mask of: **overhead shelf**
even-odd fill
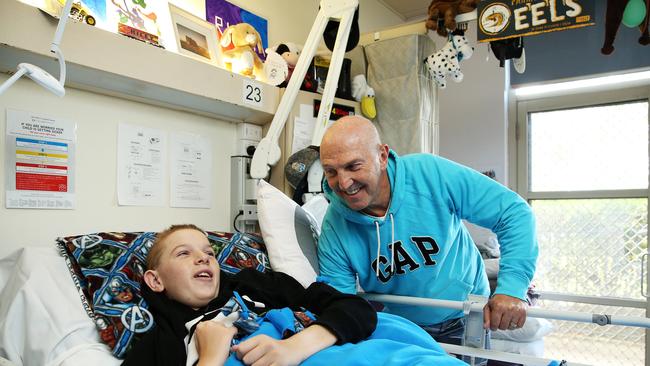
[[[280,93],[278,88],[261,82],[257,82],[224,69],[135,40],[80,23],[68,22],[61,45],[67,65],[66,87],[70,86],[81,89],[191,112],[228,121],[265,124],[271,121],[279,102]],[[19,62],[32,63],[46,70],[58,79],[58,64],[49,48],[58,21],[38,9],[13,0],[1,0],[0,5],[0,72],[7,73],[14,72]],[[261,101],[246,103],[244,90],[246,83],[260,88]]]

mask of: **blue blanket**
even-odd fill
[[[465,365],[467,364],[449,355],[423,330],[415,324],[401,317],[385,313],[378,313],[378,321],[376,330],[369,338],[356,344],[346,344],[338,346],[332,346],[313,355],[301,364],[308,366],[335,365],[339,366],[350,365],[367,365],[372,366],[391,365],[437,365],[444,366]],[[287,329],[288,323],[279,323],[274,319],[292,318],[292,316],[287,317],[268,315],[273,312],[291,311],[287,309],[270,311],[258,330],[248,337],[264,334],[280,340],[282,331]],[[232,353],[225,365],[227,366],[244,365]]]

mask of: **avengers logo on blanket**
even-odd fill
[[[101,340],[111,348],[114,355],[119,358],[124,356],[133,342],[154,325],[155,320],[148,309],[148,305],[140,295],[140,285],[146,266],[146,256],[155,240],[156,232],[102,232],[97,233],[59,238],[57,244],[68,265],[86,311],[98,327]],[[265,246],[261,238],[244,233],[207,232],[210,243],[218,257],[222,269],[227,272],[236,273],[241,269],[251,267],[263,272],[270,269]]]
[[[487,0],[479,2],[477,10],[479,27],[478,42],[485,42],[524,36],[595,25],[594,10],[594,0],[513,0],[507,1]]]

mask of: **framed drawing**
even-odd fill
[[[211,23],[215,24],[218,34],[221,36],[227,27],[241,23],[248,23],[259,33],[262,43],[262,50],[268,49],[268,24],[267,20],[226,0],[205,0],[206,10],[206,19]],[[261,60],[265,60],[266,56],[263,51],[256,51]]]
[[[218,50],[218,45],[216,29],[214,25],[186,11],[171,4],[169,4],[170,11],[176,42],[178,53],[206,62],[216,65],[221,65],[220,54]]]

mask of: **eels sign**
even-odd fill
[[[478,3],[478,42],[486,42],[516,37],[526,36],[593,25],[595,24],[594,11],[595,5],[593,0],[519,0],[503,1],[485,0]]]

